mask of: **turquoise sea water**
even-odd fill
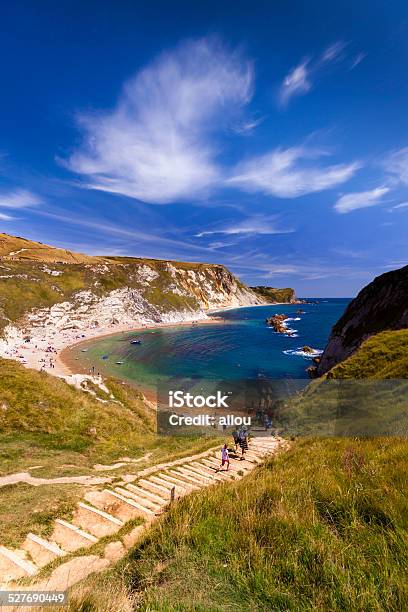
[[[324,349],[332,326],[341,316],[350,300],[346,298],[319,299],[317,304],[291,305],[272,305],[236,309],[213,314],[224,318],[225,323],[206,325],[181,326],[121,334],[89,342],[86,353],[77,348],[73,350],[73,356],[79,359],[86,366],[102,373],[109,373],[134,382],[143,387],[153,389],[159,381],[174,377],[188,378],[197,377],[212,380],[234,380],[268,378],[307,378],[306,368],[311,364],[310,358],[297,354],[302,346],[307,345],[317,349]],[[265,324],[265,319],[276,313],[284,313],[293,319],[288,322],[288,327],[297,332],[291,337],[276,333]],[[140,338],[141,345],[130,345],[131,338]],[[295,314],[300,308],[305,314]],[[118,366],[117,361],[124,362]]]

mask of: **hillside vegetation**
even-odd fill
[[[278,456],[239,482],[223,484],[189,496],[175,504],[122,563],[109,572],[90,579],[72,590],[69,611],[90,609],[104,611],[109,609],[172,610],[201,612],[237,610],[328,611],[358,610],[364,612],[405,611],[408,598],[408,514],[406,500],[408,493],[407,438],[307,438],[294,440],[291,450]],[[360,381],[369,383],[381,377],[407,377],[407,352],[408,330],[383,333],[367,340],[356,353],[330,373],[335,383],[354,374]],[[309,384],[300,415],[316,434],[320,421],[322,435],[334,436],[336,429],[325,429],[330,397],[321,396],[325,378]],[[385,402],[386,410],[407,413],[406,392],[400,397],[391,391]],[[354,420],[360,420],[361,395],[354,398]],[[286,416],[299,417],[291,406],[283,411]]]
[[[91,257],[0,233],[0,333],[9,324],[24,325],[26,315],[34,309],[48,309],[55,305],[70,302],[73,306],[71,316],[74,321],[77,314],[98,309],[98,303],[116,291],[123,291],[115,297],[122,306],[120,316],[135,320],[141,317],[159,321],[168,313],[197,312],[201,309],[261,303],[263,301],[222,265],[180,262],[126,257]],[[92,324],[99,321],[87,321]]]
[[[304,391],[276,405],[275,425],[289,436],[382,436],[386,435],[399,436],[408,436],[408,330],[399,330],[380,333],[366,340],[354,354],[331,370],[326,375],[311,382]]]
[[[112,464],[123,456],[141,460],[137,468],[201,451],[212,445],[215,441],[206,438],[172,439],[155,435],[156,417],[154,411],[146,405],[140,393],[125,383],[108,378],[109,395],[95,387],[99,397],[78,390],[47,374],[25,369],[13,361],[0,359],[0,476],[28,471],[35,478],[52,478],[66,476],[117,476],[136,467],[128,463],[121,469],[105,472],[94,472],[94,464]],[[45,536],[55,516],[69,515],[83,491],[82,485],[74,484],[34,486],[22,483],[0,486],[0,523],[2,527],[2,544],[16,546],[29,530]]]
[[[354,353],[365,340],[381,332],[408,328],[408,266],[388,272],[376,278],[361,290],[355,299],[351,301],[342,316],[333,327],[329,340],[317,368],[317,374],[322,375]]]
[[[404,440],[309,440],[295,443],[291,451],[282,454],[240,482],[217,486],[187,497],[177,503],[162,520],[154,525],[143,543],[134,549],[127,559],[112,572],[101,576],[72,591],[70,610],[106,610],[104,590],[112,596],[107,584],[115,585],[118,600],[108,603],[116,609],[131,609],[131,604],[141,610],[220,611],[246,610],[341,611],[345,610],[376,611],[405,609],[408,595],[405,574],[408,564],[406,496],[408,492],[406,461],[408,445]]]
[[[290,288],[277,288],[265,286],[250,287],[254,292],[263,298],[269,303],[292,303],[296,301],[296,297],[294,289]]]
[[[330,379],[368,379],[372,378],[379,379],[399,379],[408,378],[408,329],[396,331],[388,331],[380,333],[366,340],[360,347],[357,352],[343,362],[334,367],[326,376]]]

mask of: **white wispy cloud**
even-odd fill
[[[390,187],[381,186],[369,191],[348,193],[339,198],[334,206],[335,210],[339,213],[347,213],[354,210],[374,206],[381,203],[383,196],[387,194],[390,190]]]
[[[310,193],[317,192],[334,187],[350,179],[361,166],[360,162],[354,162],[346,164],[318,165],[316,161],[305,163],[306,160],[322,157],[325,153],[321,151],[310,150],[304,147],[295,147],[287,149],[277,149],[264,155],[255,157],[237,165],[233,176],[227,180],[227,184],[238,187],[249,192],[258,192],[283,198],[294,198]]]
[[[15,218],[11,216],[0,212],[0,220],[5,221],[10,221],[14,219]]]
[[[331,62],[339,59],[343,56],[343,52],[347,46],[348,43],[344,41],[336,41],[330,45],[325,49],[321,55],[320,60],[322,62]]]
[[[408,209],[408,202],[404,202],[399,204],[398,204],[392,207],[390,210],[404,210]]]
[[[278,96],[279,102],[281,106],[286,106],[292,97],[302,95],[308,92],[312,87],[310,63],[310,59],[306,59],[299,64],[286,75],[279,90]]]
[[[25,208],[38,205],[42,203],[42,199],[34,193],[30,191],[22,189],[18,189],[16,190],[4,193],[0,193],[0,207],[14,209]]]
[[[405,147],[398,150],[393,151],[387,155],[386,155],[382,165],[389,174],[397,181],[403,184],[408,185],[408,147]]]
[[[110,112],[79,115],[78,122],[84,136],[83,145],[64,163],[71,170],[88,178],[85,187],[129,196],[146,202],[163,204],[204,195],[220,180],[220,171],[216,162],[217,151],[212,138],[214,131],[236,111],[251,99],[253,84],[253,67],[239,53],[229,51],[214,39],[203,39],[183,44],[173,52],[163,54],[158,60],[141,71],[126,84],[115,108]]]
[[[348,43],[342,41],[336,41],[325,49],[317,58],[308,57],[302,60],[299,64],[292,68],[284,78],[278,90],[278,102],[281,107],[286,107],[293,97],[304,95],[311,90],[315,82],[328,67],[332,63],[338,62],[343,60],[345,56],[344,51]]]
[[[285,234],[294,232],[296,230],[290,229],[286,229],[278,227],[277,219],[275,216],[255,215],[238,223],[237,223],[226,226],[203,231],[197,234],[196,237],[202,237],[215,234],[232,235],[240,235],[244,234],[253,235],[262,235]]]
[[[358,66],[365,58],[367,54],[363,52],[359,52],[352,60],[352,64],[351,62],[350,70],[352,70]]]
[[[243,135],[249,135],[266,119],[265,115],[260,117],[256,117],[245,120],[237,123],[232,127],[232,131],[238,134]]]
[[[268,278],[281,275],[285,275],[298,274],[300,270],[299,267],[290,265],[282,265],[280,266],[268,266],[265,271],[265,276]]]

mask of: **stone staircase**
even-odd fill
[[[116,542],[111,542],[105,546],[103,562],[94,566],[102,569],[125,554],[127,549],[135,544],[144,530],[173,500],[205,487],[225,481],[238,480],[263,461],[268,456],[287,443],[282,439],[270,437],[252,438],[244,460],[230,454],[230,471],[220,470],[220,448],[212,449],[198,457],[187,457],[150,470],[148,475],[129,477],[112,486],[101,489],[94,487],[88,489],[83,499],[77,506],[70,522],[59,518],[55,520],[52,534],[46,539],[29,532],[20,549],[10,549],[0,545],[0,588],[10,585],[20,578],[35,577],[40,570],[56,559],[69,555],[69,559],[55,570],[63,581],[63,567],[67,565],[66,582],[61,584],[57,581],[36,584],[42,586],[50,584],[64,588],[85,577],[89,572],[77,572],[78,580],[73,580],[72,563],[73,554],[80,550],[82,559],[86,559],[83,549],[91,547],[104,537],[114,535],[131,520],[136,518],[142,520],[142,525],[135,528]]]

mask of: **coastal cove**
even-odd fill
[[[174,377],[194,377],[209,380],[225,380],[297,378],[308,378],[306,368],[311,365],[311,356],[301,350],[305,345],[321,351],[326,344],[332,326],[343,313],[349,302],[348,298],[318,298],[315,303],[303,304],[275,304],[220,310],[209,315],[208,324],[196,323],[143,329],[86,340],[62,351],[60,358],[71,371],[92,374],[113,375],[136,385],[148,395],[153,393],[158,383]],[[291,335],[277,333],[265,323],[265,319],[275,314],[287,314],[287,329]],[[132,339],[139,339],[141,344],[131,344]]]

